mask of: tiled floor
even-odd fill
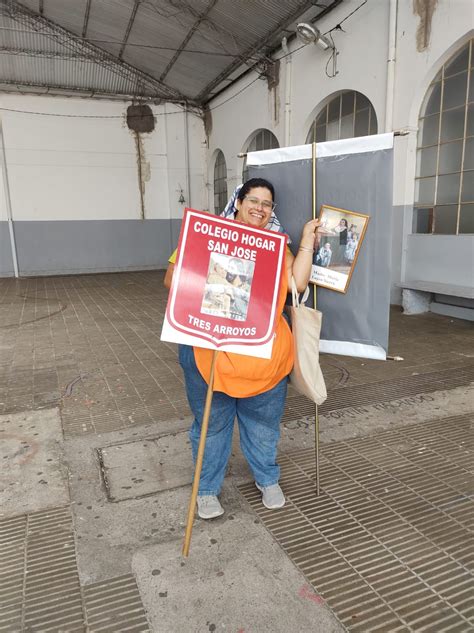
[[[287,498],[287,505],[282,510],[270,511],[263,507],[253,482],[241,487],[241,491],[275,538],[348,631],[366,633],[417,632],[421,631],[462,633],[474,630],[474,501],[472,497],[474,472],[473,414],[441,419],[399,430],[387,431],[371,436],[328,444],[323,447],[321,465],[323,484],[320,496],[316,497],[314,489],[314,455],[311,449],[286,454],[281,458],[282,474],[281,483]]]
[[[314,496],[314,455],[312,449],[281,455],[282,483],[290,501],[286,508],[270,516],[258,505],[253,508],[348,630],[363,631],[465,631],[473,629],[472,570],[472,494],[472,418],[457,416],[407,428],[323,445],[321,465],[322,495]],[[190,415],[175,346],[159,341],[167,296],[161,271],[27,279],[0,279],[0,414],[59,405],[64,437],[101,433],[149,423],[160,429],[160,422]],[[125,619],[129,630],[147,630],[146,618],[133,577],[129,574],[81,587],[78,577],[70,509],[61,507],[0,520],[0,535],[6,555],[0,574],[0,592],[5,609],[0,616],[0,630],[101,630],[120,631]],[[472,323],[431,314],[407,317],[396,307],[391,314],[389,354],[403,356],[403,362],[384,362],[326,355],[320,359],[330,395],[321,412],[470,384],[474,375],[474,340]],[[285,418],[304,415],[307,403],[290,390]],[[49,585],[65,593],[67,608],[58,617]],[[254,485],[241,489],[253,507],[256,500]]]
[[[189,415],[175,346],[159,341],[167,294],[162,282],[163,272],[150,272],[22,279],[0,279],[0,413],[44,407],[60,404],[65,437],[90,433],[100,433]],[[321,356],[322,366],[333,404],[351,394],[344,389],[459,368],[464,371],[474,367],[474,337],[467,336],[472,330],[471,323],[431,314],[407,317],[394,307],[391,317],[389,353],[404,357],[404,362],[383,362],[328,355]]]
[[[125,631],[145,633],[149,628],[135,580],[131,574],[81,588],[77,569],[73,525],[69,508],[61,507],[48,510],[0,520],[0,549],[2,553],[0,564],[0,631],[7,633],[29,632],[46,633],[73,633],[98,632],[119,633]]]
[[[0,368],[0,412],[47,406],[61,402],[65,435],[107,431],[187,414],[184,390],[175,349],[159,341],[166,296],[160,273],[129,274],[14,280],[0,280],[1,313],[0,322],[1,363]]]

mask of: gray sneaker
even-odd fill
[[[217,497],[212,495],[204,495],[202,496],[197,496],[197,500],[198,512],[199,517],[203,519],[210,519],[218,517],[224,514],[224,510],[221,505]]]
[[[265,507],[269,509],[275,509],[283,507],[285,504],[285,498],[281,488],[278,483],[267,487],[263,487],[256,483],[256,487],[262,492],[262,502]]]

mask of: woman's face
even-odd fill
[[[347,227],[347,221],[345,219],[341,219],[339,223],[340,226],[343,227]]]
[[[246,195],[243,201],[237,200],[236,206],[238,210],[237,220],[244,223],[257,228],[264,228],[270,219],[272,210],[271,205],[273,201],[271,192],[266,187],[253,187]],[[270,204],[267,209],[262,204],[264,201]]]
[[[214,268],[214,270],[216,274],[221,276],[225,276],[226,272],[225,268],[220,265],[217,263],[215,263]]]

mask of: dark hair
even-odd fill
[[[262,178],[253,178],[248,180],[244,183],[236,198],[242,202],[251,189],[258,187],[262,187],[268,189],[272,196],[272,201],[274,201],[275,197],[274,187],[270,182]]]
[[[341,218],[341,222],[344,222],[347,229],[348,225],[348,221],[344,218]]]

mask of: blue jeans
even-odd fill
[[[276,462],[277,448],[280,435],[280,421],[283,413],[287,389],[287,376],[272,389],[256,396],[245,398],[233,398],[222,392],[214,391],[198,495],[219,495],[231,452],[234,421],[237,416],[239,427],[241,449],[250,467],[256,482],[263,487],[269,486],[279,482],[280,468]],[[179,361],[184,372],[188,401],[195,417],[189,433],[192,447],[193,460],[196,460],[207,389],[207,385],[197,369],[192,346],[179,345]]]

